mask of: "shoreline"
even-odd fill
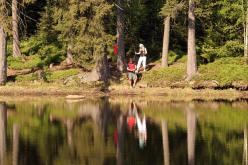
[[[3,97],[8,96],[12,97],[17,96],[30,96],[34,97],[47,96],[64,97],[68,95],[81,95],[86,97],[84,98],[101,97],[135,97],[148,98],[146,99],[153,98],[161,98],[165,100],[183,100],[187,101],[194,100],[237,100],[241,99],[248,100],[248,91],[241,91],[233,89],[216,90],[212,89],[202,89],[198,90],[189,88],[171,88],[167,87],[165,88],[157,87],[135,88],[133,89],[127,86],[123,85],[114,86],[110,86],[108,91],[103,91],[98,87],[93,88],[85,87],[79,86],[81,87],[72,87],[53,85],[35,84],[37,85],[8,85],[0,87],[0,96]]]

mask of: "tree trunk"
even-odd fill
[[[122,7],[123,7],[123,0],[117,0],[117,43],[118,47],[117,64],[117,69],[122,72],[126,70],[125,54],[125,50],[124,35],[124,11]]]
[[[19,145],[19,139],[20,129],[19,125],[15,124],[13,126],[13,156],[12,160],[13,158],[12,163],[14,165],[18,165],[18,161]]]
[[[4,31],[3,27],[0,26],[0,85],[5,85],[7,80],[7,64],[6,49],[7,45],[6,40],[6,35]]]
[[[168,129],[167,123],[166,121],[162,121],[162,135],[163,143],[164,159],[164,165],[169,165],[169,144]]]
[[[189,0],[189,4],[188,19],[188,49],[187,70],[187,80],[191,80],[194,75],[196,74],[197,70],[196,52],[195,37],[195,13],[194,15],[195,4],[193,0]]]
[[[119,119],[118,117],[117,126],[118,137],[117,144],[117,150],[116,155],[117,161],[117,165],[123,165],[124,163],[124,120],[125,122],[123,115],[120,115]]]
[[[101,57],[98,57],[100,58],[96,61],[96,65],[95,67],[90,74],[86,77],[86,81],[95,81],[102,80],[105,84],[106,85],[107,85],[109,76],[109,69],[107,57],[107,47],[105,46],[102,52],[103,53]]]
[[[67,56],[66,61],[67,65],[71,65],[73,62],[72,49],[72,45],[70,44],[68,44],[67,51]]]
[[[19,23],[18,16],[18,5],[17,0],[12,0],[12,21],[13,31],[12,29],[13,37],[13,55],[14,57],[18,57],[21,56],[20,45],[19,37],[18,26],[18,21]]]
[[[194,165],[195,163],[195,146],[196,130],[196,115],[193,111],[193,110],[188,107],[187,110],[187,144],[188,148],[187,146],[188,152],[188,165]]]
[[[247,134],[247,125],[244,129],[244,141],[243,156],[243,165],[248,165],[248,154],[247,156],[248,152],[247,154],[248,150],[247,152],[248,148],[248,141],[247,137],[248,139]]]
[[[164,20],[164,29],[163,44],[162,59],[162,66],[163,68],[168,67],[168,59],[169,45],[170,29],[170,16],[167,16]]]
[[[2,162],[4,162],[6,151],[6,135],[7,119],[7,112],[6,103],[4,102],[0,102],[0,164],[5,164]]]

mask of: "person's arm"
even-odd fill
[[[147,55],[147,49],[145,47],[145,55]]]
[[[140,51],[140,48],[138,54],[136,51],[135,54],[137,54],[139,55],[141,52]]]

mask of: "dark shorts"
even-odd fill
[[[136,80],[137,79],[137,75],[133,72],[128,72],[128,76],[129,80]]]

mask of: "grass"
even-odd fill
[[[36,55],[32,55],[34,56],[26,57],[25,57],[26,59],[25,60],[20,57],[18,58],[14,58],[13,56],[9,56],[7,59],[8,67],[11,69],[18,70],[32,68],[36,67],[40,67],[40,66],[42,63],[42,61],[40,57]]]
[[[185,75],[185,68],[186,68],[185,64],[181,63],[178,63],[178,64],[171,66],[173,67],[166,68],[162,68],[150,71],[144,74],[143,78],[141,79],[143,80],[149,84],[149,86],[156,87],[161,87],[171,85],[169,84],[174,83],[183,80]]]
[[[52,81],[63,80],[68,77],[79,74],[80,72],[80,70],[78,69],[70,69],[66,70],[60,70],[52,72],[48,72],[47,75],[47,79],[49,82]]]
[[[248,83],[248,65],[245,64],[245,62],[244,58],[239,57],[233,58],[234,57],[230,58],[223,58],[215,61],[215,62],[205,65],[201,65],[199,68],[199,75],[194,78],[197,81],[203,81],[214,80],[218,82],[220,84],[219,85],[223,86],[232,84],[233,82],[242,81],[246,83]]]
[[[75,75],[76,75],[81,72],[80,71],[79,69],[67,69],[69,70],[64,70],[52,71],[54,72],[49,71],[45,72],[46,78],[48,82],[55,82],[62,81],[68,77]],[[38,80],[38,73],[30,73],[32,74],[20,75],[16,76],[15,80],[17,81],[15,82],[26,82]]]
[[[234,57],[230,58],[228,57],[226,58],[222,58],[215,61],[215,62],[203,65],[200,65],[198,69],[198,73],[193,79],[195,83],[199,83],[213,80],[218,82],[219,86],[229,86],[235,82],[242,82],[242,84],[248,84],[248,66],[246,63],[244,58],[240,57]],[[154,87],[167,87],[174,83],[176,83],[184,80],[186,73],[186,64],[185,57],[181,58],[174,64],[167,68],[161,68],[149,71],[143,75],[142,81],[147,82],[149,86]]]

